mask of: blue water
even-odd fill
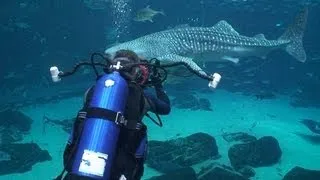
[[[308,20],[304,38],[304,48],[307,54],[307,59],[305,63],[298,62],[292,57],[283,51],[275,51],[269,54],[266,59],[255,57],[247,58],[237,65],[231,64],[210,63],[206,64],[205,70],[212,72],[219,71],[223,77],[217,93],[213,93],[207,89],[207,81],[190,81],[186,78],[181,78],[165,85],[168,93],[172,99],[179,96],[182,88],[186,93],[202,96],[209,100],[214,107],[219,107],[219,101],[242,99],[237,101],[249,103],[260,95],[273,94],[277,97],[271,100],[251,102],[265,108],[278,106],[267,113],[271,118],[275,114],[281,121],[288,122],[291,117],[295,123],[304,118],[312,118],[319,123],[320,93],[320,45],[319,22],[320,2],[315,0],[304,1],[292,0],[269,1],[237,0],[197,0],[174,0],[170,1],[140,0],[111,0],[107,1],[99,0],[23,0],[18,1],[2,0],[0,8],[0,47],[1,51],[0,66],[0,112],[10,109],[25,111],[36,123],[47,109],[39,110],[40,106],[47,107],[48,103],[58,104],[69,98],[81,98],[86,89],[94,82],[94,75],[91,70],[81,70],[78,75],[56,84],[52,83],[49,73],[49,66],[56,65],[65,69],[70,69],[78,61],[88,59],[92,52],[102,52],[107,48],[117,43],[126,41],[155,32],[183,25],[196,26],[212,26],[220,20],[226,20],[237,31],[242,35],[253,36],[260,33],[264,33],[267,39],[277,39],[292,22],[299,11],[308,5],[309,11]],[[132,21],[136,12],[148,5],[154,10],[161,10],[165,12],[165,16],[160,15],[154,16],[153,23]],[[3,179],[13,178],[31,178],[32,170],[16,175],[16,173],[3,174]],[[190,113],[190,117],[196,116],[197,111],[186,108],[186,112],[181,112],[178,107],[169,117],[179,118],[181,113]],[[167,140],[161,130],[155,130],[151,139]],[[240,115],[245,119],[250,119],[253,109],[249,107]],[[68,135],[61,131],[55,131],[52,136],[56,133],[61,137],[58,141],[63,141]],[[223,117],[223,115],[208,112],[201,118],[212,117]],[[55,116],[59,118],[70,118],[75,111]],[[58,167],[55,172],[41,179],[48,179],[60,172]],[[234,109],[226,114],[232,114],[237,108],[234,102],[229,102]],[[257,132],[253,133],[259,137],[273,134]],[[53,158],[52,163],[61,165],[61,159]],[[51,146],[49,153],[62,150]],[[320,169],[319,165],[309,165],[307,168]],[[218,130],[211,131],[203,130],[214,136]],[[151,177],[153,170],[147,170],[147,177]],[[174,134],[178,134],[179,130],[169,129]],[[0,164],[5,162],[6,158],[0,157]],[[187,131],[186,136],[197,131]],[[233,98],[222,98],[235,95],[240,95]],[[292,126],[306,127],[297,123]],[[31,139],[27,138],[20,142],[27,142]],[[0,117],[0,121],[4,122],[5,117]],[[284,117],[286,113],[295,115]],[[222,91],[221,98],[216,96]],[[50,109],[50,113],[54,114],[54,109]],[[221,109],[222,113],[229,109]],[[290,170],[289,165],[284,171]],[[82,102],[78,99],[79,107]],[[288,110],[281,111],[281,107]],[[263,172],[260,168],[256,172]],[[36,132],[33,136],[31,131],[31,136],[36,137]],[[278,176],[273,179],[282,179]],[[260,178],[264,175],[257,174]],[[57,144],[66,142],[54,142]],[[41,146],[44,150],[47,146]],[[223,124],[219,127],[224,129]],[[4,129],[0,128],[1,134]],[[314,147],[319,150],[320,146]],[[37,167],[42,165],[38,162]],[[282,102],[286,102],[284,107]]]

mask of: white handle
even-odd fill
[[[221,75],[217,73],[214,73],[212,76],[213,80],[209,82],[208,86],[213,89],[215,89],[218,85],[221,79]]]
[[[60,72],[59,69],[55,66],[54,66],[50,68],[50,71],[53,83],[54,82],[58,82],[62,79],[58,76]]]

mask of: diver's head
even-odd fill
[[[140,59],[136,53],[130,50],[121,49],[121,50],[116,51],[112,61],[120,61],[122,65],[124,62],[124,64],[131,63],[139,63],[140,61]]]
[[[141,61],[141,60],[138,55],[134,52],[130,50],[120,50],[116,52],[115,53],[114,58],[110,61],[114,64],[116,64],[118,61],[123,67],[123,65],[135,63],[140,63]],[[123,72],[123,73],[130,81],[134,81],[140,84],[142,84],[148,80],[149,74],[148,70],[145,66],[139,65],[135,66],[134,66],[127,72]]]
[[[117,52],[123,50],[128,50],[132,51],[137,55],[142,58],[149,58],[151,57],[147,57],[146,54],[147,50],[146,49],[146,45],[138,42],[132,41],[128,41],[130,42],[119,43],[121,44],[114,45],[110,47],[105,50],[105,54],[107,54],[112,60],[115,57]]]
[[[128,50],[134,51],[136,53],[132,46],[131,47],[131,43],[125,42],[123,43],[115,43],[111,45],[105,50],[105,54],[107,54],[111,59],[115,58],[116,55],[119,51]]]
[[[114,59],[117,52],[124,49],[125,48],[119,48],[116,44],[116,46],[109,47],[109,48],[105,50],[105,54],[111,59]]]

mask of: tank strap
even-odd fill
[[[127,124],[127,120],[125,118],[121,113],[122,112],[117,112],[107,109],[96,107],[88,107],[83,110],[85,111],[81,111],[78,113],[78,117],[85,118],[97,118],[105,120],[113,121],[114,122],[118,125],[125,125]]]
[[[123,126],[129,129],[140,129],[142,126],[142,124],[135,121],[129,121],[120,113],[122,112],[117,112],[110,110],[102,108],[96,107],[88,107],[78,113],[78,118],[83,118],[81,119],[90,118],[97,118],[114,122],[118,125],[121,126]]]

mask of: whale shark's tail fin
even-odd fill
[[[295,22],[290,26],[288,28],[284,34],[278,39],[281,40],[287,40],[291,42],[285,48],[287,52],[299,61],[301,62],[305,62],[306,60],[306,55],[305,50],[304,50],[302,41],[303,41],[304,32],[306,25],[308,13],[308,9],[304,8],[298,15],[296,18]]]

